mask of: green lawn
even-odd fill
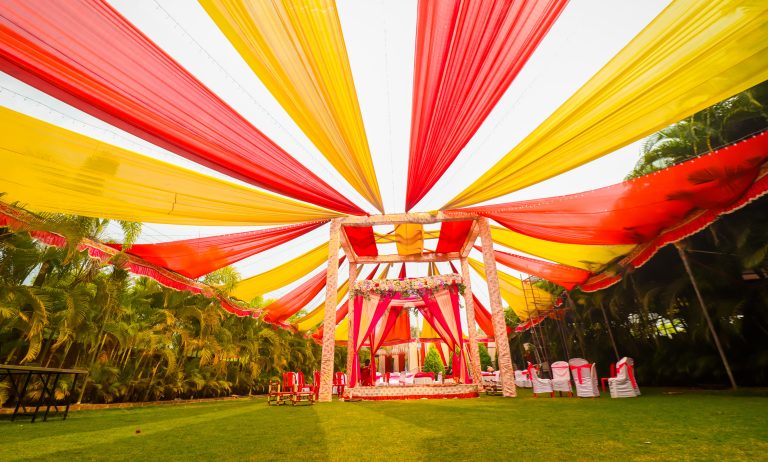
[[[322,460],[457,461],[474,460],[497,461],[517,459],[536,461],[557,460],[768,460],[768,394],[761,392],[687,392],[668,396],[659,390],[644,389],[644,395],[636,399],[613,400],[606,397],[594,400],[531,398],[530,391],[522,391],[519,398],[483,397],[478,399],[393,402],[337,402],[305,407],[267,407],[263,398],[189,405],[74,412],[66,422],[59,419],[37,423],[0,421],[0,460],[218,460]]]

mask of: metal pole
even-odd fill
[[[608,332],[611,343],[614,350],[617,362],[621,359],[618,350],[617,345],[615,341],[607,314],[603,303],[601,299],[600,303],[600,307],[605,323],[606,328]]]
[[[730,381],[732,387],[735,391],[737,389],[737,385],[724,351],[709,314],[706,305],[698,287],[696,280],[693,275],[687,256],[683,247],[678,241],[675,244],[693,287],[713,339],[724,366]]]

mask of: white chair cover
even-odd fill
[[[529,372],[531,379],[533,390],[534,395],[540,393],[550,393],[552,396],[554,392],[552,385],[552,383],[550,379],[539,378],[537,371],[534,367],[529,367]]]
[[[570,368],[568,363],[564,361],[559,361],[552,363],[551,368],[553,376],[552,385],[554,391],[572,393],[572,390],[570,378]]]
[[[596,365],[591,363],[582,358],[574,358],[569,361],[571,372],[576,389],[576,395],[579,397],[599,397],[599,380],[597,376]]]
[[[635,397],[639,396],[639,389],[635,383],[633,383],[634,365],[632,358],[624,357],[617,364],[617,377],[608,379],[608,381],[610,392],[612,398],[620,398]]]
[[[527,377],[522,370],[514,370],[515,383],[516,387],[525,388],[532,388],[532,383]]]

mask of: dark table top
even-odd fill
[[[85,374],[89,371],[82,369],[67,369],[51,368],[35,366],[8,365],[0,364],[0,372],[5,371],[9,373],[27,373],[31,372],[35,373],[60,374]]]

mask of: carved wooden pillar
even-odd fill
[[[512,363],[509,344],[507,336],[505,318],[502,306],[492,239],[488,219],[482,216],[478,221],[487,283],[489,291],[495,342],[498,354],[498,362],[503,388],[503,396],[510,397],[516,397],[516,389],[514,381],[514,371]]]
[[[331,221],[327,273],[325,311],[324,315],[321,368],[320,376],[319,402],[330,402],[332,398],[332,381],[334,369],[335,331],[336,326],[335,319],[335,312],[337,296],[338,270],[338,264],[340,240],[341,218],[336,218]]]
[[[354,350],[353,331],[354,315],[353,311],[354,301],[354,297],[352,293],[354,285],[359,273],[359,269],[357,263],[351,263],[349,266],[349,295],[347,320],[348,324],[347,356],[346,371],[348,382],[351,375],[351,371],[353,367]],[[349,396],[347,387],[345,387],[345,397]]]
[[[465,286],[464,297],[466,312],[467,323],[469,332],[470,354],[471,360],[470,365],[472,374],[474,381],[479,387],[479,391],[483,392],[482,373],[480,359],[474,308],[474,303],[468,263],[466,258],[461,258],[461,267],[463,282]]]

